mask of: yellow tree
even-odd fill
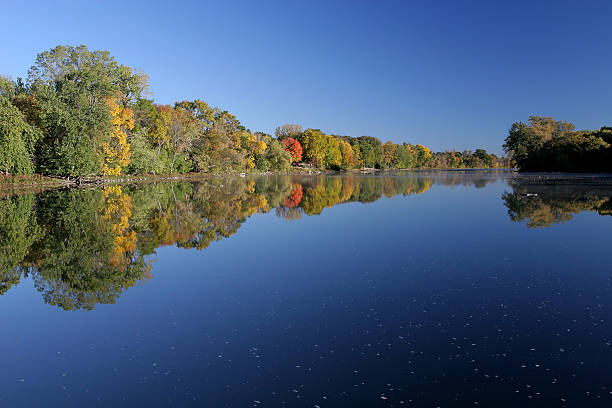
[[[173,110],[171,106],[167,105],[156,105],[157,112],[153,121],[153,126],[149,133],[149,137],[151,141],[157,148],[157,155],[159,156],[162,147],[170,142],[170,138],[169,131],[172,121]]]
[[[122,168],[127,166],[130,162],[130,146],[127,139],[127,132],[133,129],[134,125],[133,111],[126,106],[121,100],[126,100],[122,95],[106,99],[110,110],[112,128],[110,141],[102,143],[102,148],[104,155],[103,175],[117,175],[121,174]]]
[[[397,153],[398,145],[397,145],[390,141],[387,141],[383,146],[383,162],[385,166],[389,168],[394,166]]]
[[[250,132],[245,130],[240,132],[241,149],[246,158],[245,163],[246,167],[250,169],[255,167],[255,156],[263,154],[267,148],[267,144],[263,140],[259,140],[256,135]]]
[[[422,145],[416,144],[418,145],[414,146],[417,153],[417,161],[418,167],[422,167],[426,165],[430,160],[432,158],[432,154],[430,150],[426,147]]]
[[[342,168],[346,169],[350,169],[355,167],[356,163],[355,156],[354,152],[351,146],[348,142],[342,140],[338,143],[340,144],[340,149],[342,157]]]

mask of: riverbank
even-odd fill
[[[612,173],[567,173],[533,172],[518,172],[511,177],[513,183],[525,186],[532,185],[573,185],[607,186],[612,186]]]
[[[73,187],[122,183],[167,181],[176,180],[194,180],[211,178],[223,176],[241,176],[264,175],[292,175],[323,174],[334,173],[334,171],[324,170],[313,168],[308,168],[294,167],[288,172],[240,172],[218,173],[184,173],[156,175],[157,174],[142,174],[110,176],[49,177],[37,174],[31,175],[0,175],[0,191],[16,189],[41,188]]]
[[[432,168],[402,169],[380,169],[370,168],[352,169],[344,171],[340,170],[331,170],[308,167],[293,167],[289,172],[240,172],[218,173],[184,173],[157,175],[153,174],[124,175],[114,176],[53,177],[40,175],[0,175],[0,193],[17,189],[22,190],[42,190],[51,188],[72,187],[82,187],[120,183],[132,183],[180,180],[193,180],[206,179],[218,177],[235,176],[290,175],[345,174],[364,174],[398,172],[408,171],[421,172],[443,171],[447,172],[500,171],[512,170],[504,168],[473,168],[454,169]]]

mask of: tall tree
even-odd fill
[[[121,103],[122,94],[106,99],[110,109],[112,129],[110,140],[102,143],[102,149],[104,153],[104,158],[103,173],[106,175],[119,175],[122,171],[130,162],[131,155],[127,132],[131,131],[134,126],[133,111]]]
[[[39,54],[28,75],[28,88],[40,105],[40,120],[44,136],[40,145],[39,160],[39,169],[45,173],[71,176],[97,173],[103,170],[104,156],[102,149],[103,143],[109,143],[113,132],[112,117],[107,100],[119,92],[124,96],[126,106],[146,91],[147,79],[144,74],[136,73],[130,68],[117,63],[107,51],[91,51],[85,46],[71,47],[59,46]]]

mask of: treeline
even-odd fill
[[[160,105],[148,98],[148,79],[145,74],[120,64],[106,51],[91,51],[85,46],[59,46],[38,55],[25,80],[0,77],[0,171],[6,174],[39,174],[69,177],[97,175],[186,173],[191,171],[207,173],[257,171],[288,171],[292,164],[302,163],[324,169],[381,168],[441,168],[505,167],[505,160],[480,149],[475,151],[432,153],[426,147],[419,145],[384,143],[372,136],[352,137],[327,135],[316,129],[303,130],[297,124],[278,127],[275,136],[246,129],[234,115],[225,110],[212,107],[202,100],[180,101],[170,105]]]
[[[595,172],[612,172],[612,127],[603,127],[598,130],[588,130],[576,131],[574,124],[563,121],[557,121],[550,117],[530,116],[528,123],[520,122],[513,123],[503,146],[504,150],[510,155],[512,164],[522,170],[535,171]]]
[[[463,168],[492,168],[507,167],[508,163],[505,159],[488,153],[484,150],[458,152],[452,151],[433,153],[425,146],[405,143],[400,145],[389,141],[383,144],[379,139],[369,136],[354,137],[325,134],[317,129],[308,129],[304,131],[299,125],[289,124],[276,129],[275,135],[290,149],[295,162],[304,161],[320,168],[343,170],[358,168],[397,169],[432,168],[458,169]]]
[[[384,196],[419,194],[428,190],[438,179],[425,177],[371,177],[297,176],[279,175],[275,176],[213,178],[200,182],[157,183],[134,186],[107,186],[101,189],[63,189],[34,194],[15,195],[0,199],[0,296],[19,282],[24,275],[31,276],[46,302],[64,309],[91,309],[100,303],[114,303],[123,291],[151,277],[151,257],[159,247],[169,245],[200,250],[219,240],[233,236],[251,214],[275,211],[277,216],[290,220],[321,213],[324,208],[347,202],[373,202]],[[444,183],[465,183],[464,178],[446,179]]]

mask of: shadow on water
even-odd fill
[[[327,176],[266,176],[242,178],[234,177],[209,179],[199,182],[181,182],[120,186],[116,185],[95,189],[67,189],[10,196],[0,200],[0,296],[29,275],[47,303],[68,310],[84,309],[91,310],[98,304],[113,304],[124,290],[151,278],[151,258],[157,248],[170,245],[199,250],[205,249],[213,242],[232,236],[250,215],[274,211],[276,215],[288,220],[319,214],[326,208],[345,202],[371,203],[383,197],[424,193],[434,184],[449,186],[459,185],[481,187],[502,177],[501,173],[484,173],[477,176],[463,172],[397,173],[381,175]]]

